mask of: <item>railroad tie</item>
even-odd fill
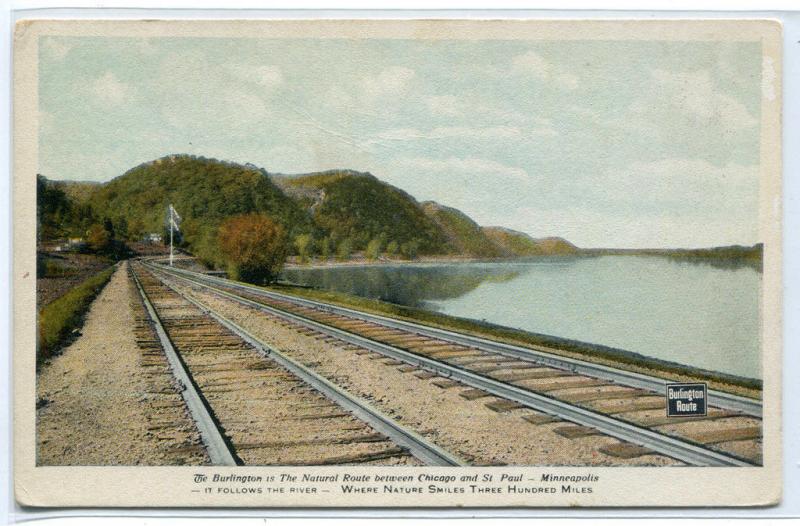
[[[655,409],[666,409],[666,401],[664,396],[652,395],[654,396],[646,396],[629,400],[630,403],[606,409],[600,409],[604,412],[613,415],[624,413]]]
[[[524,415],[520,418],[534,425],[541,425],[559,421],[559,419],[550,415],[542,414],[533,414],[529,415]]]
[[[647,394],[647,391],[634,389],[627,389],[620,391],[598,391],[586,393],[577,393],[567,394],[567,393],[559,395],[560,399],[568,402],[575,403],[605,400],[635,398]]]
[[[606,455],[623,459],[631,459],[643,456],[656,454],[655,452],[642,446],[622,442],[624,443],[611,444],[603,446],[597,450]]]
[[[603,435],[600,431],[594,428],[578,425],[567,426],[559,427],[553,430],[556,434],[569,439],[574,439],[598,435]]]
[[[493,411],[503,413],[526,407],[525,405],[509,400],[501,399],[484,403],[484,406],[492,410]]]
[[[717,413],[712,413],[705,416],[687,417],[655,417],[643,419],[639,423],[642,425],[649,427],[653,427],[703,421],[715,420],[740,416],[742,414],[731,411],[720,411]]]
[[[487,392],[480,389],[469,389],[458,394],[467,400],[475,400],[481,398],[493,396],[492,394]]]
[[[431,382],[434,385],[443,389],[447,389],[458,386],[463,385],[461,382],[454,380],[442,378],[443,379],[438,379]]]
[[[746,427],[722,430],[697,432],[693,433],[687,433],[688,437],[693,441],[707,445],[728,442],[758,439],[762,437],[762,430],[760,426],[749,426]]]

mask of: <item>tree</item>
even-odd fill
[[[145,226],[143,222],[140,218],[134,218],[128,225],[128,239],[135,241],[139,241],[143,237],[145,233]]]
[[[91,226],[87,232],[87,236],[86,241],[90,249],[95,252],[101,253],[106,251],[111,248],[113,238],[110,232],[100,224],[96,223]]]
[[[337,248],[337,257],[340,261],[344,261],[350,259],[352,251],[352,242],[349,238],[345,238],[338,243]]]
[[[286,233],[282,227],[263,214],[252,213],[229,217],[219,227],[218,240],[223,257],[233,279],[259,284],[274,282],[280,272],[288,254],[288,246]]]
[[[329,237],[323,237],[319,242],[319,252],[322,259],[326,261],[330,258],[332,250],[332,243]]]
[[[386,250],[386,255],[391,258],[396,256],[399,250],[399,246],[397,242],[396,241],[392,241],[387,245]]]
[[[294,241],[294,245],[297,250],[300,262],[303,263],[307,262],[310,254],[312,245],[313,239],[310,234],[301,234],[296,237]]]
[[[402,244],[400,250],[402,255],[409,259],[416,259],[418,253],[419,247],[419,243],[416,239]]]
[[[379,236],[371,240],[368,244],[365,253],[366,257],[370,260],[376,260],[380,257],[382,250],[382,240]]]
[[[65,227],[69,226],[64,224],[72,211],[71,202],[64,192],[59,188],[49,183],[45,177],[41,175],[37,175],[37,214],[38,226],[37,235],[40,240],[51,239],[59,237],[64,234]]]

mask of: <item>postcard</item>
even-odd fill
[[[16,501],[32,507],[417,507],[769,506],[781,499],[781,23],[772,20],[302,19],[298,20],[22,20],[16,27],[14,46],[14,462]]]

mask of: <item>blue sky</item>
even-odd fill
[[[581,246],[642,247],[714,245],[757,242],[760,114],[762,61],[759,43],[635,41],[510,41],[298,39],[43,37],[40,43],[40,173],[54,179],[107,181],[139,163],[172,153],[189,153],[259,165],[271,172],[296,173],[334,168],[365,170],[423,200],[431,199],[460,209],[482,224],[507,226],[537,236],[560,235]]]

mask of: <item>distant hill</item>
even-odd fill
[[[483,227],[483,232],[501,251],[506,256],[574,255],[579,253],[580,249],[568,241],[558,237],[533,238],[527,234],[502,227]]]
[[[65,195],[72,200],[78,203],[87,203],[92,194],[104,183],[89,181],[76,181],[65,180],[61,181],[51,181],[52,185],[64,192]]]
[[[747,265],[758,269],[762,269],[763,255],[763,243],[757,243],[751,246],[733,245],[702,248],[638,249],[614,249],[602,248],[588,249],[583,252],[587,255],[619,255],[642,256],[656,256],[691,262],[704,263],[720,267],[736,267]]]
[[[172,203],[183,218],[180,242],[190,251],[212,265],[220,266],[217,232],[222,221],[230,216],[254,212],[266,214],[284,226],[292,241],[303,235],[311,239],[311,254],[331,255],[346,247],[345,253],[379,248],[380,253],[410,258],[420,255],[445,255],[494,258],[577,253],[575,246],[560,238],[534,239],[523,233],[498,227],[482,227],[461,211],[430,201],[421,203],[404,191],[380,180],[371,174],[343,169],[296,175],[271,174],[262,168],[188,155],[170,155],[137,166],[107,183],[52,181],[40,176],[41,195],[54,202],[46,210],[47,229],[43,230],[45,236],[83,236],[91,224],[112,224],[115,235],[122,239],[137,239],[148,232],[164,232],[166,206]]]

